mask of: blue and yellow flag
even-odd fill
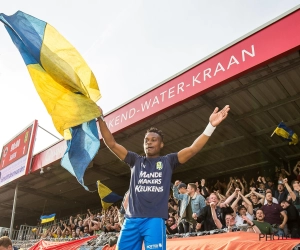
[[[114,203],[118,201],[123,199],[123,197],[118,195],[110,190],[108,187],[103,184],[98,180],[97,182],[98,192],[101,200],[102,208],[105,210],[111,206]]]
[[[40,217],[41,221],[41,224],[49,222],[54,221],[56,214],[54,213],[55,214],[48,215],[44,215]]]
[[[283,137],[285,140],[289,141],[289,145],[296,145],[298,142],[298,137],[296,133],[295,133],[282,122],[281,121],[275,130],[273,134],[275,133],[279,136]]]
[[[88,190],[83,183],[83,175],[88,165],[97,152],[100,146],[98,131],[94,129],[96,125],[95,118],[100,116],[100,112],[95,102],[101,97],[97,82],[93,73],[76,49],[53,27],[49,24],[25,13],[19,11],[9,17],[4,14],[0,14],[0,21],[3,22],[12,40],[18,49],[26,65],[35,87],[48,112],[51,116],[55,127],[60,134],[68,141],[68,148],[62,160],[62,166],[68,170],[71,174],[75,175],[80,183]],[[82,159],[79,164],[74,167],[73,162],[78,163],[78,158]],[[75,154],[77,159],[71,159]]]

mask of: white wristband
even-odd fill
[[[216,128],[217,127],[213,127],[210,122],[209,122],[203,133],[203,134],[207,136],[211,136],[214,131]]]

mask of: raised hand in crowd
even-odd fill
[[[293,173],[296,175],[297,179],[300,174],[300,161],[298,161],[294,167],[293,172]]]
[[[212,217],[214,222],[218,229],[221,229],[222,228],[222,224],[220,220],[218,218],[216,212],[216,208],[217,204],[214,203],[216,202],[211,202],[210,205]]]
[[[283,183],[289,194],[287,198],[287,200],[293,199],[291,200],[294,201],[297,199],[295,192],[293,192],[293,191],[289,185],[288,183],[288,179],[286,177],[284,180],[283,178]]]

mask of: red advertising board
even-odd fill
[[[2,147],[2,151],[0,163],[0,187],[28,173],[29,168],[31,161],[37,126],[37,122],[36,120],[31,124],[24,130]]]

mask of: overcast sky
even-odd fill
[[[11,0],[2,2],[0,11],[7,15],[11,15],[20,10],[47,22],[56,28],[82,55],[96,76],[102,97],[98,103],[106,114],[110,111],[187,67],[282,14],[299,4],[299,0],[282,1],[278,0],[221,0],[207,1],[191,0],[187,1],[179,0],[116,0],[112,1],[92,0],[54,0],[50,1],[32,0]],[[13,137],[35,119],[39,121],[39,125],[61,138],[54,128],[50,117],[35,90],[25,65],[18,51],[12,42],[2,23],[0,23],[0,68],[1,110],[0,148]],[[58,140],[39,128],[34,152],[38,152],[57,141]]]

